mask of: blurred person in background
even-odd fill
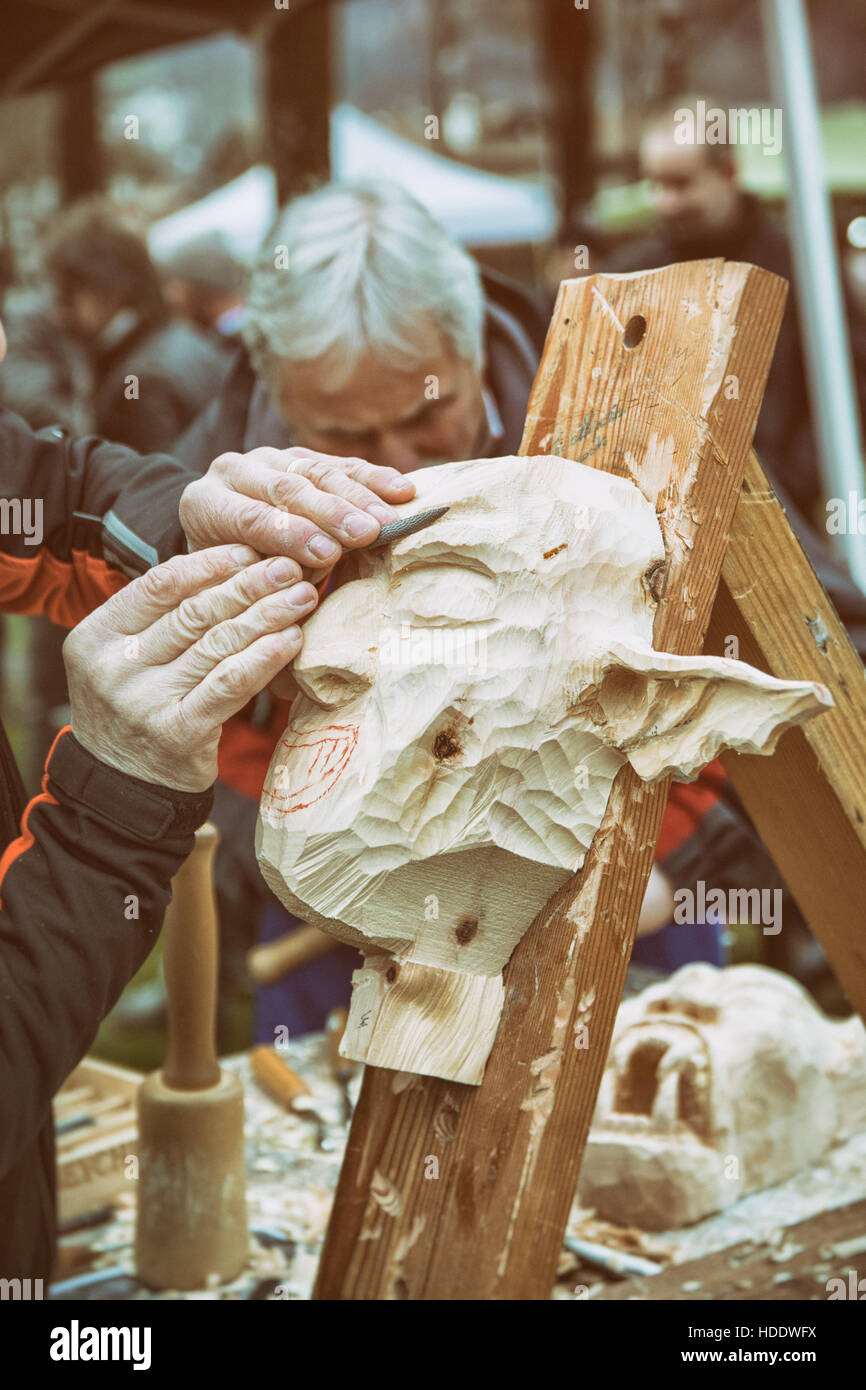
[[[15,277],[11,263],[4,278],[3,314],[8,351],[0,371],[0,404],[24,418],[34,430],[55,426],[74,436],[85,436],[94,432],[90,404],[90,372],[84,347],[63,328],[51,296],[44,289],[26,299],[23,307],[7,309],[5,289],[12,289]],[[20,718],[26,729],[27,760],[24,768],[28,787],[34,791],[40,784],[46,755],[59,729],[68,721],[66,676],[61,651],[66,632],[43,615],[29,618],[27,701],[20,710]]]
[[[46,264],[62,324],[85,349],[91,373],[90,404],[92,422],[97,434],[144,452],[166,450],[204,404],[217,392],[225,372],[225,357],[197,327],[172,316],[144,241],[104,202],[83,202],[58,218],[46,246]]]
[[[788,513],[789,519],[862,657],[866,660],[866,600],[832,553],[826,539],[823,488],[811,418],[788,239],[755,196],[742,189],[730,145],[681,143],[676,137],[678,111],[695,111],[697,98],[685,96],[667,102],[645,122],[640,148],[641,174],[650,181],[658,227],[655,235],[623,246],[608,259],[605,269],[619,271],[653,268],[675,262],[718,257],[757,265],[785,278],[791,285],[754,439],[755,452]],[[764,939],[765,962],[790,973],[814,989],[827,990],[832,971],[799,910],[771,864],[765,881],[784,888],[785,933]],[[863,399],[863,335],[855,315],[851,317],[852,344]],[[747,815],[729,787],[725,796],[745,820]]]
[[[0,370],[0,405],[19,414],[35,429],[57,425],[75,434],[87,434],[92,426],[88,400],[89,375],[86,355],[81,344],[64,330],[51,295],[45,287],[17,302],[13,293],[16,278],[11,255],[0,253],[3,262],[0,304],[6,333],[7,353]]]
[[[244,315],[242,290],[244,278],[244,268],[232,254],[223,237],[217,232],[211,232],[189,241],[158,263],[165,297],[172,310],[206,334],[213,345],[227,353],[240,344],[240,334]]]
[[[10,323],[8,360],[3,369],[5,404],[23,416],[35,429],[53,424],[74,435],[97,434],[145,453],[166,451],[204,403],[217,391],[226,370],[226,358],[199,329],[172,317],[144,242],[107,203],[100,200],[80,203],[58,217],[46,242],[45,261],[55,302]],[[44,618],[34,619],[30,651],[30,784],[38,783],[48,746],[68,718],[68,702],[61,650],[66,632]]]
[[[677,112],[696,110],[697,97],[682,96],[667,102],[645,122],[639,151],[642,176],[649,181],[658,229],[652,236],[627,244],[609,257],[604,269],[618,271],[650,269],[677,262],[716,257],[754,264],[792,281],[792,264],[787,235],[769,216],[759,199],[741,187],[731,145],[678,142]],[[794,290],[791,286],[754,439],[754,447],[763,466],[809,524],[823,523],[822,490],[810,410]]]

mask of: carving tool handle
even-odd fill
[[[251,1069],[255,1078],[269,1096],[287,1109],[291,1111],[300,1096],[308,1097],[312,1094],[308,1086],[301,1077],[297,1075],[271,1047],[264,1045],[255,1045],[250,1052]]]
[[[261,986],[271,985],[285,975],[334,950],[341,944],[339,940],[311,925],[305,924],[267,943],[253,947],[247,954],[247,967],[254,982]]]
[[[334,1078],[341,1083],[352,1078],[357,1070],[356,1063],[340,1055],[340,1048],[348,1018],[348,1010],[344,1007],[333,1009],[326,1020],[325,1030],[328,1048],[329,1063]]]
[[[219,837],[216,827],[208,821],[196,831],[194,850],[172,879],[173,898],[166,915],[165,931],[164,968],[167,995],[168,1047],[162,1075],[165,1085],[172,1089],[186,1091],[205,1090],[218,1084],[221,1075],[215,1048],[215,1020],[217,985],[218,937],[216,909],[212,879],[213,861]]]

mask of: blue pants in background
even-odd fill
[[[256,1042],[273,1045],[277,1029],[288,1028],[290,1038],[323,1030],[327,1016],[334,1007],[349,1005],[352,972],[362,966],[363,956],[352,947],[340,945],[333,951],[288,974],[270,986],[263,986],[257,992],[254,1034]],[[722,967],[725,963],[722,926],[715,924],[678,925],[671,923],[652,935],[637,940],[632,955],[633,963],[672,973],[687,963],[701,961]],[[258,941],[263,944],[301,926],[300,921],[280,907],[272,906],[263,910]]]
[[[290,1038],[323,1030],[328,1014],[338,1006],[348,1006],[351,993],[351,974],[363,964],[362,954],[352,947],[340,945],[331,952],[284,976],[272,985],[260,987],[257,992],[254,1031],[255,1042],[273,1045],[278,1028],[288,1028]],[[269,906],[263,911],[259,932],[260,945],[271,941],[302,925],[299,919],[277,906]]]
[[[672,973],[684,965],[693,962],[703,962],[722,967],[725,963],[725,955],[722,926],[714,923],[680,925],[671,923],[653,934],[639,939],[635,943],[631,959],[634,963]]]

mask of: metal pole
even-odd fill
[[[858,533],[858,504],[864,488],[863,459],[846,321],[843,308],[828,196],[825,185],[817,96],[804,0],[763,0],[763,18],[768,59],[783,117],[783,147],[789,183],[788,205],[793,235],[793,256],[812,409],[817,429],[826,496],[855,502],[848,510],[849,525],[839,539],[851,572],[862,588],[866,589],[866,538]]]

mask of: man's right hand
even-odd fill
[[[226,453],[214,460],[205,476],[188,485],[181,498],[179,512],[190,550],[237,541],[254,546],[263,555],[288,555],[321,578],[339,559],[344,550],[367,545],[375,539],[382,525],[398,517],[392,507],[411,500],[415,493],[414,483],[393,469],[375,465],[361,459],[326,455],[299,446],[283,450],[261,447],[244,454]]]
[[[301,580],[300,565],[288,558],[263,560],[249,546],[227,545],[173,558],[130,583],[79,624],[67,638],[63,649],[70,691],[72,732],[81,744],[104,763],[149,782],[191,792],[207,790],[217,777],[217,747],[223,722],[238,711],[296,657],[303,643],[299,624],[317,605],[316,589]]]

